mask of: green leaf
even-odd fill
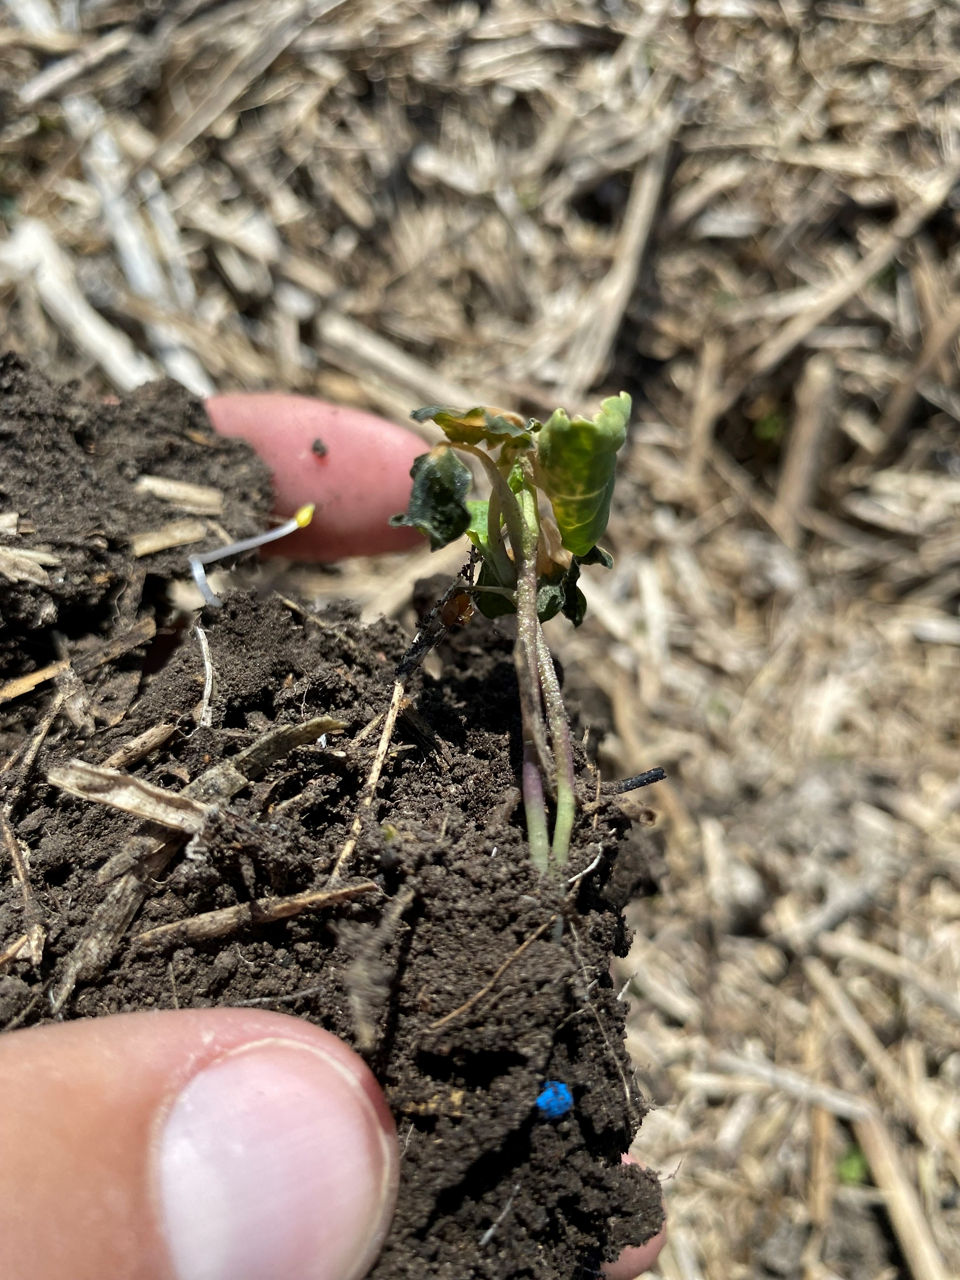
[[[472,480],[471,472],[449,447],[441,444],[428,453],[418,456],[414,461],[410,474],[413,480],[410,502],[407,513],[391,517],[390,525],[414,527],[429,538],[432,550],[436,550],[454,541],[466,532],[471,522],[471,515],[464,501]]]
[[[844,1186],[860,1186],[868,1183],[870,1174],[869,1164],[864,1154],[858,1145],[851,1143],[837,1162],[836,1169],[838,1180]]]
[[[478,590],[474,598],[476,606],[484,616],[491,619],[515,613],[516,608],[514,599],[497,591]],[[492,564],[484,559],[481,565],[476,584],[478,588],[490,587],[497,588],[510,585],[500,581]]]
[[[556,409],[538,434],[537,457],[537,480],[551,502],[564,546],[576,556],[586,556],[601,537],[607,525],[615,477],[616,453],[624,443],[631,406],[630,396],[623,392],[618,396],[605,399],[593,421],[580,417],[569,418],[564,410]]]
[[[452,443],[497,445],[509,440],[521,444],[529,445],[531,439],[527,423],[520,415],[505,410],[480,406],[465,410],[441,406],[427,406],[410,413],[413,419],[419,422],[433,419]]]
[[[489,554],[488,525],[488,515],[489,501],[472,499],[466,502],[469,518],[469,523],[465,531],[467,537],[483,554]]]

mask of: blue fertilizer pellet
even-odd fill
[[[563,1116],[573,1108],[573,1098],[571,1090],[565,1083],[558,1081],[547,1081],[543,1089],[536,1099],[536,1105],[544,1116],[550,1119],[556,1119]]]

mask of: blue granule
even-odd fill
[[[548,1119],[557,1119],[568,1113],[573,1107],[573,1097],[570,1088],[561,1081],[547,1081],[543,1089],[536,1099],[536,1104],[542,1114]]]

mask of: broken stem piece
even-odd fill
[[[379,891],[379,887],[374,881],[363,881],[333,890],[312,890],[280,898],[262,898],[207,912],[147,930],[131,939],[134,945],[149,948],[222,937],[246,925],[263,925],[290,918],[309,910],[317,910],[369,893]]]
[[[365,786],[359,809],[352,824],[350,832],[331,872],[328,883],[332,884],[340,875],[342,870],[354,851],[362,828],[363,819],[372,804],[405,692],[403,680],[397,680],[394,685],[391,701],[386,713],[380,739]]]

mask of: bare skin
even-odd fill
[[[393,1122],[380,1089],[361,1059],[331,1034],[284,1014],[226,1008],[122,1015],[17,1031],[0,1039],[0,1276],[52,1280],[272,1280],[360,1280],[375,1258],[392,1216],[399,1165]],[[217,430],[248,439],[275,472],[279,509],[284,515],[309,500],[318,504],[318,516],[293,554],[327,560],[351,553],[375,553],[417,545],[418,535],[386,526],[387,516],[406,507],[409,465],[424,446],[415,436],[379,419],[299,396],[222,396],[208,403]],[[608,1280],[631,1280],[653,1265],[663,1243],[663,1233],[605,1269]]]

